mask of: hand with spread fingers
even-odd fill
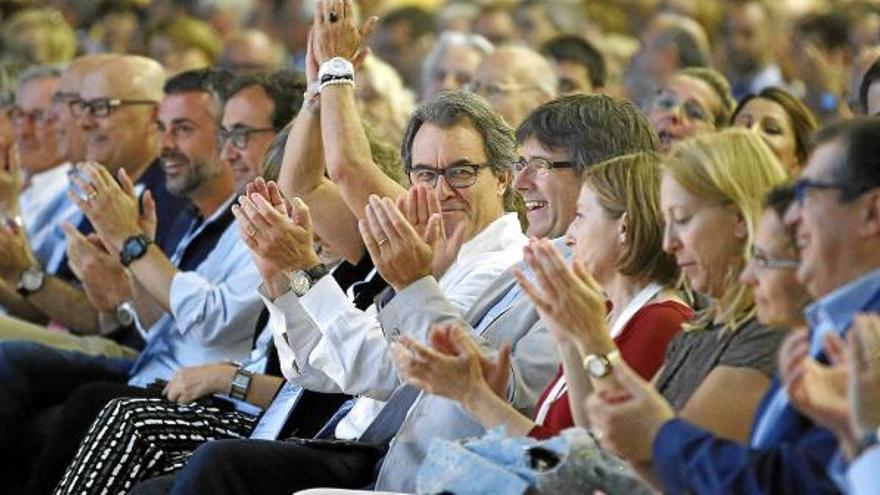
[[[460,402],[468,408],[490,396],[498,396],[506,400],[511,348],[506,343],[495,360],[486,356],[461,327],[453,324],[442,324],[432,327],[429,336],[432,347],[417,342],[405,336],[392,346],[392,353],[399,373],[405,381],[429,393],[443,396]]]
[[[30,267],[39,266],[39,263],[31,249],[28,241],[27,234],[19,219],[17,218],[10,221],[0,222],[0,266],[0,278],[11,287],[16,287],[23,273]]]
[[[672,407],[653,387],[621,360],[613,366],[613,375],[621,387],[616,390],[595,391],[587,400],[586,407],[593,433],[600,442],[602,446],[635,463],[646,463],[652,461],[653,443],[661,427],[676,416]]]
[[[874,314],[860,314],[855,317],[853,325],[848,334],[850,350],[848,391],[851,414],[851,427],[856,439],[861,440],[869,433],[877,431],[880,426],[880,315]]]
[[[236,369],[235,365],[214,363],[205,365],[188,367],[179,369],[165,387],[162,393],[171,401],[184,404],[190,403],[201,398],[216,394],[228,394]]]
[[[534,277],[534,281],[530,281],[526,274],[519,270],[514,271],[514,275],[526,294],[535,305],[541,318],[548,326],[558,340],[574,342],[584,355],[593,353],[606,354],[616,348],[606,327],[606,300],[603,289],[592,277],[581,263],[573,262],[573,268],[568,266],[557,248],[547,239],[532,239],[524,249],[524,259]]]
[[[354,17],[352,0],[318,0],[316,3],[311,37],[312,49],[316,62],[320,64],[334,57],[341,57],[359,65],[367,55],[368,50],[365,43],[375,28],[377,17],[371,17],[364,22],[361,28],[358,28]]]
[[[117,306],[123,302],[132,298],[133,294],[131,283],[124,269],[117,256],[109,253],[98,236],[94,234],[85,236],[69,223],[65,223],[61,226],[66,235],[68,244],[67,251],[70,268],[82,283],[84,291],[90,303],[99,311],[107,313],[113,313]]]
[[[233,206],[232,211],[238,222],[241,237],[251,251],[258,269],[266,280],[287,272],[312,268],[320,264],[314,245],[314,234],[308,207],[298,197],[289,203],[283,198],[276,183],[258,179],[247,186],[246,194],[239,197],[238,204]]]
[[[17,145],[14,144],[7,146],[0,145],[0,217],[5,217],[13,218],[20,213],[19,198],[23,183],[20,160]]]
[[[849,429],[849,412],[846,398],[848,355],[845,342],[836,334],[832,333],[826,335],[824,343],[825,352],[831,362],[831,367],[821,363],[809,356],[809,334],[805,331],[794,331],[786,339],[780,349],[779,363],[782,382],[793,406],[806,416],[839,436],[846,435]]]
[[[118,252],[127,238],[144,233],[148,234],[147,229],[155,230],[155,206],[150,197],[149,200],[152,210],[141,213],[138,199],[131,180],[122,168],[117,174],[118,183],[102,165],[92,162],[77,164],[80,173],[71,175],[71,180],[88,196],[84,199],[73,192],[69,192],[69,197],[88,218],[94,227],[97,234],[108,248]]]

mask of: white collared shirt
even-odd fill
[[[273,301],[263,298],[270,312],[269,324],[273,331],[283,373],[287,379],[309,389],[327,392],[339,392],[370,397],[377,400],[361,398],[336,431],[339,438],[356,438],[374,419],[387,399],[400,383],[390,352],[390,347],[379,322],[375,305],[362,312],[357,309],[331,277],[324,277],[304,296],[298,299],[290,292]],[[523,246],[528,243],[515,214],[509,213],[496,220],[485,229],[463,245],[456,260],[438,282],[452,304],[463,314],[475,303],[478,296],[505,270],[521,259]]]

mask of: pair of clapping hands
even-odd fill
[[[424,276],[433,275],[439,278],[456,258],[468,227],[462,222],[448,238],[435,191],[418,185],[396,200],[371,196],[359,224],[362,239],[378,271],[388,283],[398,291]],[[289,201],[283,197],[276,183],[259,178],[249,184],[232,211],[237,219],[241,237],[251,251],[258,269],[266,280],[280,274],[312,268],[320,263],[314,247],[314,233],[308,208],[299,197]]]

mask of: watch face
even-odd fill
[[[124,243],[123,250],[126,256],[130,259],[132,259],[140,256],[144,250],[145,246],[141,239],[137,238],[130,238]]]
[[[594,377],[599,378],[603,377],[607,375],[609,371],[609,367],[607,361],[600,356],[594,355],[588,359],[587,366],[587,371]]]
[[[22,284],[23,288],[29,291],[34,291],[38,290],[41,286],[43,281],[43,273],[37,270],[29,269],[23,273],[22,278]]]
[[[304,272],[296,271],[290,278],[290,283],[292,291],[298,296],[302,296],[309,290],[311,286],[309,278]]]

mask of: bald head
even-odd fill
[[[239,73],[258,71],[271,71],[278,70],[283,62],[283,49],[277,44],[263,31],[255,30],[243,30],[228,40],[221,56],[221,65],[234,72]]]
[[[86,73],[83,79],[80,95],[86,109],[77,116],[77,122],[86,135],[87,158],[101,163],[112,170],[125,166],[130,176],[137,177],[158,154],[157,106],[163,97],[164,71],[159,63],[149,58],[121,54],[115,58],[101,62]],[[119,100],[111,105],[107,100]]]
[[[531,111],[556,96],[557,77],[549,61],[539,53],[531,49],[517,46],[508,46],[496,49],[493,53],[485,57],[478,68],[474,77],[475,91],[485,98],[497,108],[511,126],[517,127]]]

